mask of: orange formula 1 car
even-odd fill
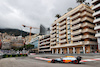
[[[70,63],[79,64],[80,62],[82,57],[78,56],[78,57],[71,56],[67,56],[65,57],[61,58],[63,57],[59,58],[53,59],[50,61],[47,62],[52,63],[58,63],[56,62],[63,63]]]

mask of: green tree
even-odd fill
[[[71,7],[67,9],[67,11],[71,11],[73,8],[72,9]]]
[[[87,0],[76,0],[76,2],[81,4],[85,2]]]
[[[56,14],[56,16],[54,17],[60,18],[62,16],[60,14]]]

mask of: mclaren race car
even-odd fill
[[[61,63],[70,63],[79,64],[82,58],[83,57],[78,56],[78,57],[71,56],[68,56],[64,57],[53,59],[50,61],[47,62],[54,63],[58,63],[56,62]]]

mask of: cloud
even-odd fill
[[[60,14],[62,15],[68,11],[66,10],[70,7],[74,8],[75,7],[79,4],[76,3],[76,0],[0,0],[0,28],[12,28],[23,29],[24,31],[28,31],[29,33],[29,29],[28,28],[24,28],[20,25],[24,24],[28,26],[37,27],[41,26],[39,25],[42,24],[46,27],[51,27],[51,25],[54,21],[56,19],[55,16],[56,14]],[[32,30],[33,33],[38,31],[36,30]],[[88,0],[89,2],[91,1],[89,0]]]

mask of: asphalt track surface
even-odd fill
[[[37,60],[34,59],[29,57],[19,57],[15,58],[8,58],[0,59],[0,67],[100,67],[100,61],[96,61],[86,62],[79,64],[70,64],[66,63],[68,64],[60,63],[49,63],[45,61]]]

